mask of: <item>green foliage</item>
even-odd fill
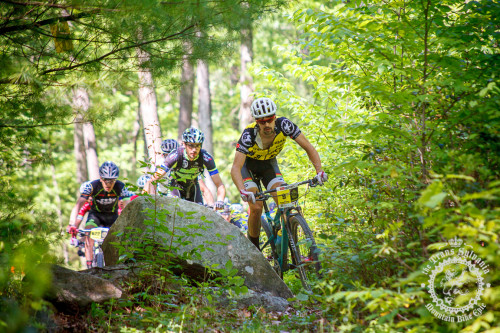
[[[419,330],[418,324],[431,332],[445,326],[449,330],[458,330],[468,325],[472,332],[482,327],[495,327],[496,306],[483,296],[491,311],[470,324],[447,324],[434,318],[423,306],[429,297],[420,287],[418,275],[429,255],[429,244],[456,235],[473,244],[495,233],[491,222],[498,213],[498,199],[495,182],[498,178],[498,113],[500,100],[498,92],[498,40],[494,32],[499,6],[490,1],[470,2],[449,1],[445,3],[421,2],[335,2],[315,3],[293,9],[289,19],[301,33],[298,39],[275,47],[275,51],[287,61],[282,70],[262,64],[254,66],[260,91],[266,91],[278,102],[281,112],[290,114],[322,156],[323,167],[331,178],[326,186],[306,194],[303,207],[321,242],[325,279],[317,284],[314,298],[321,303],[328,319],[339,324],[339,330],[365,331]],[[290,145],[280,161],[287,181],[295,181],[311,170],[307,157],[298,145]],[[498,250],[498,239],[488,238],[489,249],[479,249],[478,255],[492,263]]]
[[[256,24],[254,43],[256,94],[267,94],[277,101],[280,114],[291,117],[318,150],[330,182],[303,195],[301,205],[321,247],[324,279],[316,283],[313,293],[301,293],[298,281],[291,273],[284,278],[297,294],[296,313],[274,317],[256,309],[234,313],[224,313],[199,297],[200,289],[206,299],[214,298],[210,284],[191,285],[183,278],[174,280],[183,287],[178,293],[171,283],[171,247],[158,246],[155,239],[132,240],[122,247],[123,259],[146,261],[153,269],[129,286],[134,298],[93,309],[90,331],[123,322],[123,331],[203,330],[212,322],[214,329],[249,331],[305,330],[372,331],[474,331],[498,329],[498,261],[499,84],[498,28],[500,8],[495,1],[348,1],[319,2],[310,0],[292,5],[284,23],[278,14]],[[67,219],[77,187],[72,156],[72,129],[66,126],[74,117],[68,96],[76,85],[89,89],[93,101],[85,119],[94,121],[102,160],[113,159],[132,184],[140,172],[134,162],[143,142],[140,136],[135,147],[132,143],[137,108],[136,47],[138,43],[153,56],[146,64],[155,74],[162,129],[166,137],[176,137],[178,70],[184,40],[193,42],[192,58],[210,58],[213,99],[215,159],[225,184],[231,190],[229,174],[238,133],[235,121],[239,102],[238,85],[230,79],[239,64],[237,55],[239,17],[253,18],[277,2],[252,1],[249,9],[242,9],[237,2],[169,3],[156,1],[60,2],[51,7],[38,3],[1,5],[0,54],[0,147],[0,324],[14,332],[27,325],[35,311],[43,306],[35,290],[43,290],[46,280],[22,285],[18,270],[10,274],[10,267],[54,260],[59,251],[59,219]],[[492,285],[482,297],[487,312],[464,324],[438,322],[424,306],[431,300],[421,285],[427,277],[422,273],[436,243],[456,236],[473,245],[476,252],[490,267],[488,278]],[[290,142],[278,160],[288,183],[314,175],[305,151]],[[57,54],[49,26],[36,24],[51,18],[62,19],[67,13],[81,17],[70,25],[73,50]],[[222,268],[216,285],[233,293],[244,291],[231,266]],[[185,235],[194,231],[180,227],[174,234],[150,222],[173,241],[190,242]],[[160,209],[149,211],[150,221],[161,221],[166,213]],[[211,38],[195,38],[193,27],[198,27]],[[195,257],[201,248],[188,254]],[[159,254],[152,259],[149,250]]]

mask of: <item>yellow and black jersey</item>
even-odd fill
[[[276,136],[268,149],[263,149],[262,141],[258,132],[259,129],[257,123],[253,123],[246,127],[241,136],[236,147],[236,150],[246,155],[247,157],[258,160],[268,160],[277,156],[284,147],[287,136],[295,140],[301,133],[301,132],[298,126],[288,119],[284,117],[276,118],[275,129]]]

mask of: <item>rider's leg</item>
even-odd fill
[[[94,240],[92,239],[88,236],[86,236],[85,239],[85,253],[87,268],[91,268],[92,266],[93,256],[93,252]],[[91,214],[85,226],[85,229],[92,229],[97,227],[98,226],[96,222],[95,218],[93,214]]]
[[[263,183],[267,190],[275,189],[277,187],[281,186],[285,184],[285,182],[282,176],[281,172],[277,163],[276,158],[274,158],[270,160],[269,161],[270,168],[268,169],[264,172]],[[273,198],[277,205],[277,197],[274,193]]]
[[[256,201],[255,203],[249,202],[250,211],[248,219],[248,226],[247,235],[249,240],[259,249],[259,240],[261,224],[261,218],[263,207],[262,201]],[[257,189],[255,188],[251,188],[246,190],[256,193]]]
[[[167,194],[171,197],[176,197],[181,198],[184,196],[181,196],[181,186],[178,184],[176,180],[172,179],[171,179],[168,184],[169,190],[169,194]]]

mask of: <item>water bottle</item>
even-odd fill
[[[279,257],[281,254],[281,246],[282,234],[282,230],[279,230],[277,234],[277,237],[275,241],[275,245],[277,254]]]

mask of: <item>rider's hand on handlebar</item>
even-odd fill
[[[74,226],[72,225],[68,225],[67,230],[67,232],[73,236],[74,237],[76,237],[77,233],[78,233],[78,229]]]
[[[328,178],[327,174],[323,171],[322,171],[318,173],[314,178],[320,186],[324,184],[328,179]]]
[[[243,201],[246,202],[250,202],[255,203],[255,196],[253,192],[251,192],[244,190],[240,190],[240,195]]]

